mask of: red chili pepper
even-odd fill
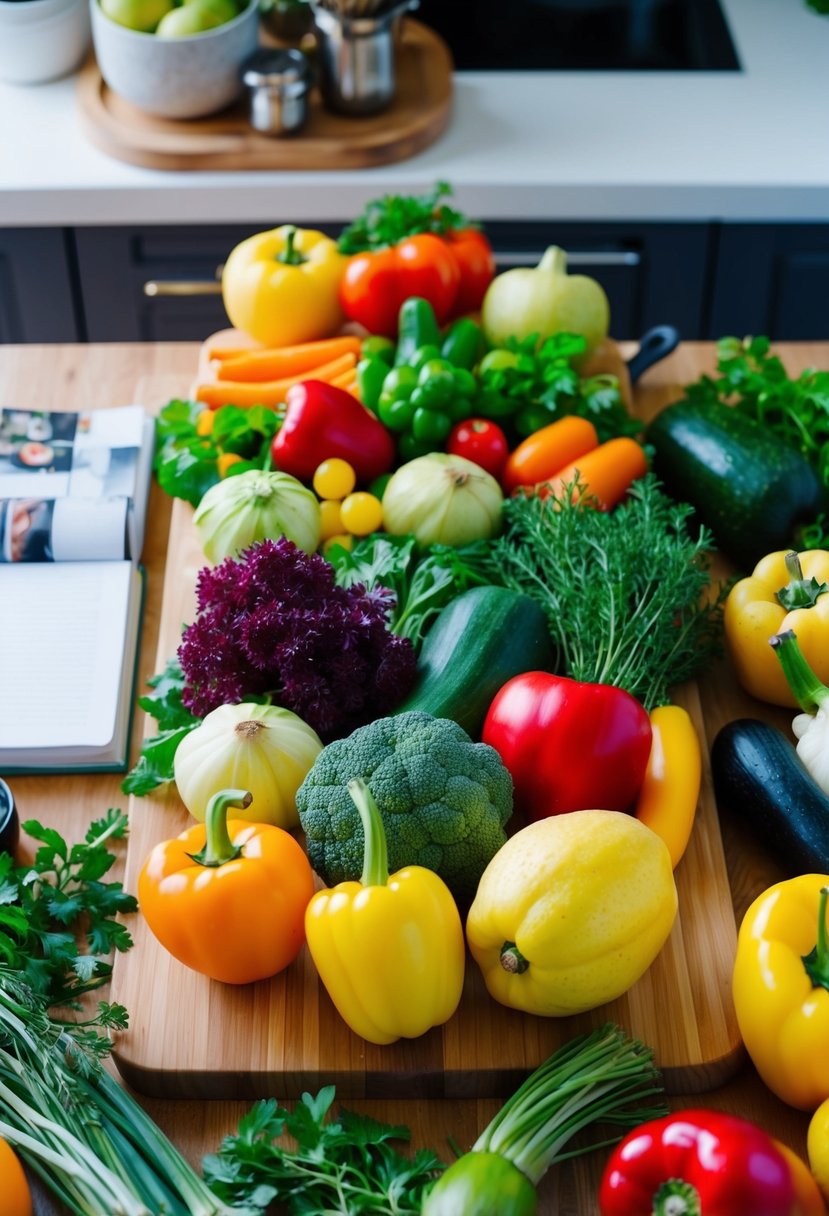
[[[509,444],[503,431],[496,423],[485,419],[471,418],[456,425],[451,432],[447,445],[447,450],[450,454],[464,457],[474,462],[499,481],[509,454]]]
[[[499,690],[488,710],[481,739],[495,748],[513,778],[516,807],[534,820],[566,812],[590,809],[625,811],[631,807],[643,782],[651,747],[652,733],[649,717],[642,705],[625,690],[607,685],[582,683],[538,670],[514,677]]]
[[[452,307],[452,316],[458,316],[479,310],[488,287],[495,275],[496,267],[491,244],[482,231],[474,228],[449,229],[443,236],[459,265],[461,274],[460,285]]]
[[[645,1124],[631,1132],[615,1149],[605,1169],[600,1187],[599,1200],[601,1216],[806,1216],[807,1211],[798,1200],[790,1166],[770,1136],[760,1128],[745,1120],[713,1110],[685,1110]]]
[[[288,390],[286,397],[287,409],[284,422],[271,443],[271,456],[274,467],[303,481],[310,481],[322,460],[338,457],[348,462],[353,468],[359,482],[369,482],[390,470],[395,456],[394,443],[390,434],[378,419],[347,391],[322,381],[306,380]]]
[[[440,324],[450,318],[461,280],[461,271],[458,261],[447,242],[437,235],[422,233],[410,237],[389,248],[355,254],[349,259],[339,289],[341,307],[348,318],[361,324],[372,333],[392,337],[396,337],[400,307],[405,299],[414,296],[425,298],[430,303]]]

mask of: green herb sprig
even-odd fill
[[[340,1108],[336,1118],[329,1117],[336,1090],[331,1086],[321,1089],[315,1098],[306,1092],[291,1112],[273,1100],[257,1102],[240,1122],[237,1134],[225,1138],[217,1154],[206,1157],[203,1163],[204,1175],[212,1190],[227,1203],[265,1210],[271,1203],[284,1203],[290,1216],[415,1216],[421,1211],[422,1199],[444,1167],[434,1153],[424,1149],[407,1158],[392,1143],[410,1140],[409,1128],[382,1123]],[[297,1142],[295,1151],[276,1142],[287,1133]]]
[[[452,188],[447,182],[438,182],[431,191],[423,195],[406,196],[389,194],[368,203],[361,214],[343,230],[338,240],[338,247],[341,253],[350,255],[369,250],[375,250],[393,246],[409,236],[427,232],[442,235],[453,229],[478,227],[463,214],[442,201],[453,194]]]
[[[758,422],[802,452],[816,469],[823,485],[829,487],[829,370],[806,369],[795,378],[790,377],[780,357],[771,352],[771,342],[767,336],[742,338],[724,337],[717,344],[717,376],[704,375],[685,388],[685,396],[692,401],[717,401],[730,405]],[[829,523],[824,516],[803,531],[798,542],[808,548],[829,547]]]
[[[671,687],[704,669],[721,647],[722,613],[727,587],[713,588],[708,567],[714,544],[707,529],[691,532],[693,508],[669,499],[652,473],[632,485],[627,501],[611,513],[594,509],[577,484],[557,498],[517,497],[504,502],[504,534],[489,545],[469,546],[458,558],[480,575],[533,597],[544,610],[559,657],[558,671],[578,680],[625,688],[649,709],[669,701]]]
[[[146,681],[154,691],[139,698],[138,705],[159,724],[159,733],[143,739],[137,763],[122,781],[121,788],[124,793],[144,796],[160,785],[173,779],[175,752],[182,738],[201,723],[184,705],[182,698],[185,682],[184,675],[177,658],[171,658],[163,670]]]

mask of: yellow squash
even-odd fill
[[[265,346],[276,348],[331,337],[344,322],[337,291],[348,259],[339,253],[336,242],[320,232],[286,225],[247,238],[235,247],[226,260],[222,278],[222,293],[224,305],[232,324]]]
[[[821,549],[799,553],[781,551],[772,553],[761,559],[750,576],[738,581],[730,592],[725,605],[724,626],[727,649],[739,680],[744,689],[759,699],[776,705],[794,707],[798,704],[769,641],[771,637],[787,630],[794,631],[804,655],[822,683],[829,683],[829,552]]]
[[[813,1111],[829,1097],[829,943],[827,939],[826,908],[829,874],[807,874],[773,885],[751,904],[740,927],[733,977],[733,995],[738,1024],[748,1052],[765,1084],[782,1100],[799,1109]]]
[[[668,848],[657,834],[629,814],[603,810],[583,810],[542,819],[518,832],[500,849],[483,874],[467,922],[467,941],[492,996],[502,1004],[543,1016],[564,1016],[592,1009],[618,997],[633,985],[652,963],[671,931],[678,903]]]
[[[364,867],[360,882],[344,882],[315,894],[307,908],[305,924],[308,947],[321,979],[341,1016],[353,1031],[371,1043],[388,1044],[402,1037],[414,1038],[447,1021],[458,1007],[463,985],[465,958],[463,930],[458,911],[448,887],[434,872],[415,865],[388,875],[386,840],[381,815],[365,782],[355,779],[347,786],[359,812],[365,835]]]

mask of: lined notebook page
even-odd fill
[[[0,749],[105,746],[114,736],[123,665],[132,568],[129,561],[0,565]]]

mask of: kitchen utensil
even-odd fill
[[[4,780],[0,777],[0,853],[6,852],[13,855],[19,840],[19,821],[14,799],[10,788]]]
[[[243,65],[242,80],[248,90],[250,123],[254,129],[268,135],[281,136],[293,133],[301,128],[307,119],[309,94],[312,83],[310,66],[303,52],[294,49],[276,50],[261,47]]]
[[[319,83],[325,107],[340,113],[355,115],[374,114],[386,108],[395,96],[395,36],[400,16],[418,6],[419,0],[402,0],[371,16],[351,16],[327,7],[319,0],[310,0],[318,43]],[[345,0],[352,4],[358,0]]]

